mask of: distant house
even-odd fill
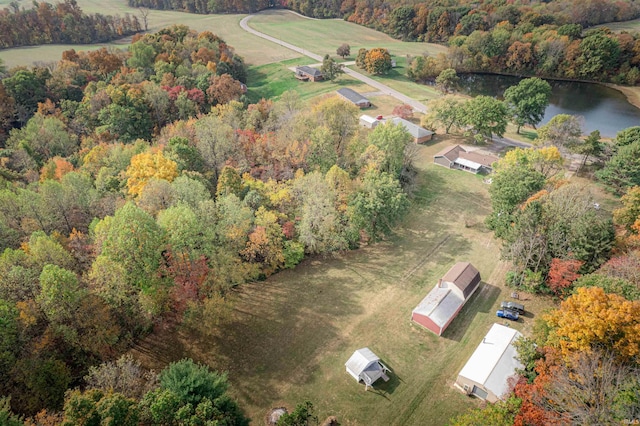
[[[301,80],[320,81],[323,79],[323,75],[321,71],[315,68],[307,66],[296,67],[296,78]]]
[[[359,120],[359,124],[364,127],[371,129],[375,128],[377,125],[384,122],[384,120],[382,116],[372,117],[368,115],[362,115]]]
[[[365,97],[353,90],[348,88],[342,88],[336,91],[341,97],[347,101],[352,103],[360,108],[366,108],[371,106],[371,102]]]
[[[403,125],[413,138],[415,143],[421,144],[433,139],[434,132],[423,128],[407,120],[403,119],[399,117],[395,117],[391,119],[392,123],[396,125]]]
[[[470,172],[476,174],[481,172],[486,173],[490,173],[492,170],[492,164],[500,159],[492,155],[476,153],[465,150],[461,145],[457,145],[446,148],[434,156],[434,163],[445,167],[458,169]]]
[[[359,382],[361,381],[365,383],[365,390],[369,387],[373,385],[374,382],[381,378],[385,381],[389,381],[389,377],[385,374],[390,371],[370,349],[366,347],[356,350],[345,364],[347,372]]]
[[[516,373],[516,369],[520,369],[524,366],[516,359],[517,351],[513,344],[516,339],[522,335],[517,330],[495,323],[491,328],[458,375],[455,386],[467,394],[476,396],[482,399],[493,403],[502,398],[509,390],[508,379]]]
[[[481,279],[480,273],[474,266],[467,262],[459,262],[454,265],[438,282],[412,312],[412,321],[426,328],[440,337],[479,286]]]

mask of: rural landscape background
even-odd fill
[[[131,7],[121,0],[77,0],[77,5],[87,14],[146,16],[146,32],[104,43],[24,46],[2,50],[2,127],[0,151],[0,324],[0,374],[0,424],[92,424],[116,416],[115,424],[191,424],[216,419],[223,424],[264,424],[270,409],[284,406],[291,412],[308,400],[319,421],[334,415],[341,425],[560,424],[619,422],[640,415],[640,287],[639,270],[640,196],[640,126],[622,130],[614,139],[582,134],[579,119],[568,116],[545,124],[518,121],[513,105],[488,97],[485,109],[504,108],[504,117],[469,121],[472,99],[435,79],[456,47],[483,72],[495,72],[501,60],[471,53],[473,32],[432,43],[387,35],[353,11],[354,20],[308,18],[280,7],[253,14],[249,27],[341,64],[427,106],[426,115],[414,110],[407,118],[436,132],[433,140],[417,146],[405,132],[383,124],[371,131],[358,125],[359,114],[395,116],[405,102],[344,72],[329,81],[303,82],[295,78],[294,67],[323,63],[244,31],[239,24],[246,13],[202,14]],[[587,67],[582,60],[566,60],[553,73],[575,72],[575,80],[600,81],[622,90],[632,104],[640,105],[635,77],[640,56],[639,19],[605,23],[565,34],[542,16],[526,35],[513,23],[488,19],[499,7],[483,1],[477,30],[497,40],[499,31],[509,26],[513,40],[532,40],[545,30],[564,40],[568,56],[585,38],[619,40],[627,59]],[[459,372],[494,322],[505,323],[495,311],[516,292],[527,312],[510,325],[528,337],[520,350],[525,369],[513,393],[495,406],[465,395],[453,386]],[[411,321],[411,311],[454,263],[468,261],[481,272],[482,286],[440,338]],[[434,165],[433,155],[457,143],[500,157],[490,176]],[[369,346],[391,370],[390,380],[367,390],[345,373],[344,364],[355,349]],[[585,373],[571,370],[586,359],[610,366],[611,381],[588,388],[580,397],[561,399],[556,392],[585,386],[581,378],[604,376],[603,369]],[[397,65],[383,72],[370,72],[355,63],[359,50],[387,49]],[[361,111],[334,96],[341,87],[368,94],[373,106]],[[15,77],[48,71],[40,93]],[[347,42],[351,51],[346,57],[336,56],[336,49]],[[305,413],[287,424],[305,424],[314,417]],[[532,62],[520,75],[538,73]],[[112,362],[125,359],[127,374]],[[179,361],[188,358],[208,368]]]

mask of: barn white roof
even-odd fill
[[[464,366],[459,375],[482,385],[499,397],[508,392],[508,384],[507,379],[514,374],[518,368],[524,367],[516,358],[517,352],[513,344],[514,340],[522,335],[517,330],[495,323]]]
[[[457,158],[454,162],[474,170],[479,170],[482,166],[482,165],[476,162],[466,159],[461,158]]]
[[[424,298],[412,312],[429,317],[435,323],[442,328],[456,312],[464,302],[464,299],[450,289],[445,287],[439,287],[437,284]]]

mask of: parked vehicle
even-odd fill
[[[496,315],[501,318],[505,318],[513,321],[517,321],[519,317],[519,315],[517,312],[508,310],[509,309],[501,309],[496,312]]]
[[[517,312],[522,315],[525,311],[524,305],[515,302],[509,301],[504,301],[500,304],[502,309],[506,309]]]

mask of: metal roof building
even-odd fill
[[[516,358],[517,352],[512,343],[519,337],[523,335],[516,330],[496,323],[491,328],[458,375],[456,386],[465,392],[491,402],[495,402],[509,391],[508,379],[516,373],[516,369],[524,367]]]
[[[425,297],[412,312],[412,320],[440,336],[454,319],[467,301],[479,286],[481,279],[479,271],[468,262],[458,262],[440,279],[436,285]]]

